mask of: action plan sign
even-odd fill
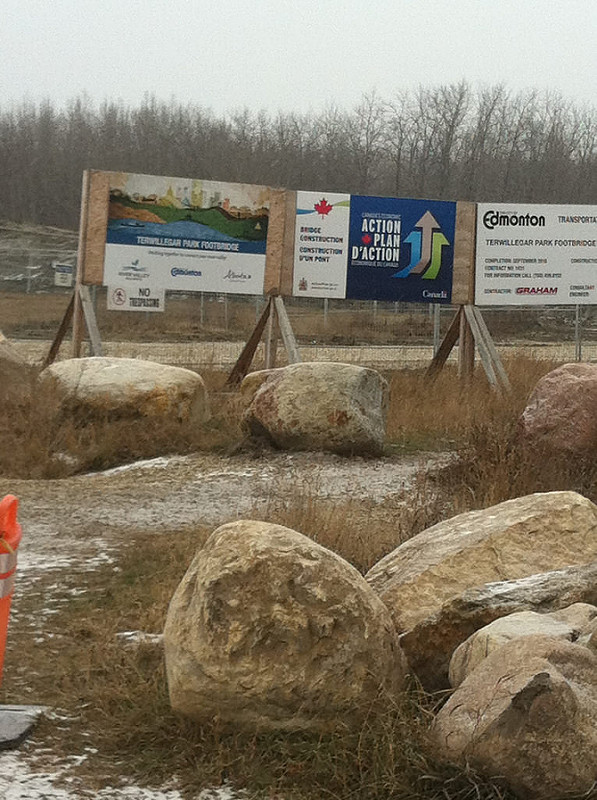
[[[297,192],[293,295],[301,296],[450,304],[452,290],[456,203],[440,201],[307,192]]]
[[[501,204],[479,204],[477,211],[477,237],[475,283],[475,303],[479,306],[502,305],[569,305],[597,303],[597,206],[516,204]]]

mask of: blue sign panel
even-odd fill
[[[360,196],[352,195],[350,203],[349,245],[346,292],[346,298],[409,302],[450,304],[451,300],[456,210],[454,202]]]

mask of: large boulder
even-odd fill
[[[357,571],[337,555],[291,529],[269,523],[243,520],[220,526],[198,552],[172,598],[165,623],[164,640],[169,693],[173,709],[202,723],[216,718],[235,729],[324,730],[360,721],[381,693],[396,691],[403,683],[406,665],[389,612]]]
[[[315,362],[293,364],[286,367],[251,374],[242,382],[241,392],[248,406],[244,416],[244,427],[252,437],[265,440],[282,449],[331,451],[336,453],[377,454],[382,451],[385,434],[385,417],[387,398],[387,382],[374,370],[348,364]]]
[[[546,800],[587,793],[597,778],[597,654],[586,647],[543,636],[530,636],[511,641],[490,654],[466,679],[438,713],[433,728],[440,756],[453,763],[471,766],[488,777],[501,776],[520,797]]]
[[[484,510],[469,512],[439,523],[405,542],[375,565],[365,577],[390,610],[412,668],[428,688],[440,688],[447,685],[447,670],[452,651],[439,650],[419,635],[409,639],[409,633],[429,620],[436,618],[444,605],[467,590],[488,583],[520,579],[534,574],[556,570],[597,560],[597,506],[576,492],[552,492],[535,494],[505,502]],[[454,648],[472,633],[473,628],[455,643]]]
[[[586,635],[587,641],[597,618],[597,607],[589,604],[578,603],[558,611],[543,613],[528,611],[518,612],[498,619],[477,631],[456,649],[450,662],[449,671],[450,684],[454,687],[459,686],[468,675],[486,658],[497,649],[512,640],[532,635],[541,635],[572,642],[582,642]]]
[[[190,370],[137,359],[106,357],[91,357],[61,361],[45,369],[40,375],[40,387],[54,395],[60,413],[71,414],[82,420],[137,418],[174,420],[191,425],[205,421],[210,415],[205,385],[201,377]]]
[[[584,458],[597,453],[597,415],[594,411],[597,407],[597,365],[581,363],[569,363],[561,366],[541,378],[531,394],[521,418],[521,432],[525,445],[535,451],[566,455],[574,454]]]
[[[438,610],[416,624],[399,638],[412,670],[429,690],[445,688],[449,685],[448,669],[452,655],[458,646],[476,631],[498,619],[516,612],[530,610],[543,613],[579,603],[597,605],[597,561],[589,564],[530,576],[526,578],[486,584],[480,587],[465,590],[459,595],[445,602]]]

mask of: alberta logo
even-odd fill
[[[441,231],[441,227],[431,212],[426,211],[424,215],[420,218],[409,235],[404,239],[404,243],[411,245],[409,265],[396,273],[391,277],[398,278],[404,278],[410,275],[419,275],[424,279],[436,279],[439,273],[442,259],[442,248],[450,243]]]

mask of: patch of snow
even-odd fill
[[[246,797],[246,793],[243,791],[236,791],[225,785],[224,786],[215,788],[208,788],[201,791],[196,800],[241,800]]]
[[[150,459],[141,460],[99,472],[86,473],[83,477],[110,476],[137,469],[162,469],[170,466],[174,464],[184,462],[186,457],[182,456],[171,456],[169,457],[158,457]]]
[[[123,632],[119,632],[115,635],[122,643],[128,646],[132,646],[140,644],[152,644],[161,645],[163,641],[163,634],[154,634],[141,631],[125,631]]]
[[[94,792],[80,788],[76,777],[68,771],[86,759],[87,755],[71,756],[68,763],[64,764],[52,771],[35,771],[31,769],[21,751],[0,753],[0,797],[4,800],[81,800],[93,797],[105,800],[123,800],[127,797],[131,800],[182,800],[182,795],[176,790],[154,790],[132,785],[121,788],[109,786]],[[228,800],[227,796],[222,796],[217,800]],[[59,784],[68,784],[68,789]],[[230,800],[234,797],[229,794]]]

